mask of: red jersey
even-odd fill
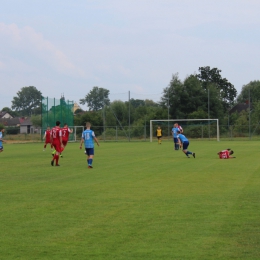
[[[68,141],[69,137],[69,135],[71,132],[71,130],[67,127],[63,127],[61,131],[62,131],[62,140],[64,141]]]
[[[229,151],[228,150],[224,150],[220,152],[219,153],[219,158],[222,159],[226,159],[230,158],[229,153]]]
[[[61,144],[60,139],[61,135],[62,137],[62,132],[60,128],[61,127],[56,127],[58,126],[54,127],[53,127],[51,131],[52,141],[53,144]]]
[[[45,133],[45,141],[46,143],[50,143],[51,139],[51,130],[46,130]]]

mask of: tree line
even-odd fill
[[[133,98],[127,101],[115,100],[111,102],[109,98],[110,90],[96,86],[94,86],[85,97],[79,100],[80,105],[88,105],[88,111],[79,110],[75,111],[74,121],[74,125],[85,125],[85,121],[91,121],[93,125],[100,126],[115,126],[119,125],[124,126],[128,125],[135,126],[143,126],[148,123],[151,119],[197,119],[218,118],[220,123],[224,125],[248,125],[250,119],[250,124],[258,124],[260,121],[260,80],[252,81],[242,87],[241,91],[239,95],[231,82],[221,76],[221,69],[207,67],[199,67],[198,72],[188,76],[183,80],[180,79],[178,73],[173,74],[168,86],[162,89],[162,95],[159,102],[147,99],[142,100]],[[9,113],[13,116],[31,116],[34,124],[40,125],[41,104],[42,94],[35,86],[29,86],[21,89],[13,99],[11,108],[5,107],[1,110]],[[251,103],[250,109],[237,113],[230,114],[230,110],[238,103]]]

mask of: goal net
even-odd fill
[[[160,126],[162,130],[163,134],[163,138],[168,137],[168,139],[172,138],[171,130],[172,130],[174,123],[178,123],[183,129],[183,132],[187,138],[192,139],[197,139],[199,140],[204,139],[215,140],[219,141],[219,123],[218,119],[168,119],[170,120],[165,119],[163,120],[150,120],[150,142],[154,141],[153,140],[153,137],[156,137],[156,130],[158,126]]]

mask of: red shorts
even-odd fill
[[[46,139],[45,142],[45,144],[51,144],[51,140],[50,139]]]
[[[56,152],[61,153],[62,152],[61,145],[60,143],[54,143],[52,144],[56,151]]]
[[[66,146],[68,141],[69,140],[62,140],[63,147],[64,146]]]

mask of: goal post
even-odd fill
[[[82,133],[84,130],[84,126],[73,126],[73,138],[76,143],[78,141],[81,140]]]
[[[202,134],[203,132],[203,126],[208,126],[208,131],[210,131],[210,125],[213,121],[215,123],[216,129],[216,140],[219,141],[220,141],[219,136],[219,119],[165,119],[161,120],[150,120],[150,142],[152,142],[153,138],[153,123],[157,122],[158,125],[165,123],[168,123],[168,128],[169,126],[169,122],[178,122],[180,126],[182,124],[179,122],[185,122],[189,124],[187,126],[191,126],[202,127]],[[191,124],[189,123],[196,122],[196,124]],[[184,133],[186,132],[184,126]],[[199,121],[199,125],[198,123]],[[187,137],[189,137],[188,135]]]

